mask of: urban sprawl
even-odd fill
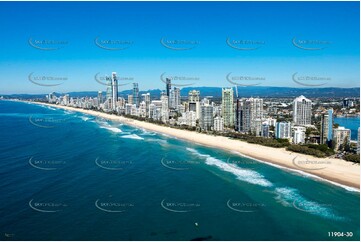
[[[359,116],[359,100],[347,98],[340,101],[314,102],[302,95],[292,100],[265,100],[261,98],[238,98],[238,88],[222,88],[222,97],[218,104],[210,97],[202,97],[199,90],[190,90],[187,98],[181,97],[180,87],[172,87],[172,79],[166,78],[166,90],[160,93],[160,99],[152,101],[150,93],[145,93],[140,95],[138,83],[133,83],[132,93],[124,97],[120,97],[118,90],[119,85],[116,72],[112,72],[111,77],[107,78],[107,88],[105,98],[100,90],[97,97],[90,97],[74,98],[67,95],[58,97],[53,93],[47,95],[47,102],[55,104],[95,110],[168,126],[175,128],[191,130],[217,135],[221,135],[244,140],[248,142],[274,147],[286,147],[291,151],[313,155],[319,157],[326,157],[331,156],[348,160],[359,163],[360,144],[359,139],[360,129],[358,129],[358,141],[351,141],[351,130],[340,126],[333,121],[335,116]]]

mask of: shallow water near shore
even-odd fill
[[[4,234],[10,235],[13,240],[218,240],[359,240],[359,193],[312,179],[303,175],[274,167],[233,153],[201,146],[167,136],[79,113],[19,102],[0,101],[0,121],[2,129],[0,143],[0,154],[2,162],[0,166],[0,212],[1,240],[7,239]],[[329,232],[351,232],[353,236],[329,237]]]

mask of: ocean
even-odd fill
[[[277,240],[360,240],[360,194],[353,189],[334,185],[296,172],[278,168],[234,153],[202,146],[160,134],[80,113],[20,102],[0,101],[0,158],[0,240],[7,240]]]

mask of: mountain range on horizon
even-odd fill
[[[360,87],[348,88],[337,88],[333,87],[317,88],[304,88],[282,87],[253,86],[248,86],[246,87],[238,87],[238,97],[261,97],[265,98],[280,97],[278,98],[287,97],[294,97],[302,95],[310,98],[321,97],[325,98],[330,97],[342,98],[343,97],[360,97]],[[221,98],[222,94],[222,87],[183,87],[181,90],[181,96],[188,96],[188,92],[191,90],[199,90],[201,97],[210,96],[214,98]],[[37,99],[40,98],[45,98],[46,93],[42,94],[0,94],[0,96],[8,98]],[[79,92],[56,93],[57,96],[68,94],[72,97],[96,97],[99,91],[81,91]],[[152,99],[159,98],[162,91],[161,89],[152,89],[145,91],[139,91],[140,95],[146,93],[150,93]],[[125,97],[129,94],[132,94],[132,89],[119,91],[119,96]],[[105,91],[103,91],[103,95],[105,95]]]

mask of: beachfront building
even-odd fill
[[[98,105],[97,105],[99,109],[100,105],[104,102],[103,101],[102,91],[98,91],[98,97],[97,95]]]
[[[186,125],[188,126],[195,127],[196,125],[197,116],[196,118],[196,112],[192,111],[188,111],[185,113],[185,117]]]
[[[127,103],[129,104],[133,104],[133,96],[134,95],[130,94],[128,95],[127,96]]]
[[[296,144],[304,144],[305,142],[305,136],[306,128],[302,126],[293,126],[292,129],[293,139],[293,143]]]
[[[224,126],[229,127],[235,126],[234,125],[234,115],[233,96],[233,89],[231,88],[222,88],[222,116],[224,120]]]
[[[241,132],[243,129],[243,103],[242,99],[238,98],[237,97],[236,103],[235,124],[235,130],[239,132]]]
[[[162,101],[158,100],[152,100],[150,105],[149,108],[149,118],[153,119],[154,120],[161,120],[161,113],[162,105]]]
[[[328,112],[322,114],[321,117],[321,131],[320,140],[320,144],[328,144],[332,139],[333,135],[332,130],[333,132],[333,109],[330,109],[326,111]]]
[[[162,103],[161,110],[161,118],[163,123],[167,123],[169,120],[169,112],[168,95],[167,97],[166,93],[162,93],[161,96],[161,105]]]
[[[139,109],[138,107],[139,116],[141,117],[145,117],[143,118],[147,117],[147,110],[145,101],[141,101],[140,104]]]
[[[335,151],[343,150],[345,147],[345,146],[349,145],[350,142],[351,130],[344,127],[339,127],[333,130],[333,139],[334,147]]]
[[[146,116],[147,117],[149,117],[149,109],[151,101],[150,94],[151,93],[146,93],[141,95],[142,97],[142,101],[145,102]]]
[[[236,109],[236,113],[237,117],[236,118],[236,130],[247,133],[251,132],[253,135],[260,136],[261,131],[262,127],[263,113],[263,99],[257,98],[250,98],[248,99],[238,99],[237,102]]]
[[[201,130],[208,131],[213,127],[213,106],[208,105],[205,105],[201,106],[201,113],[199,121],[200,126]]]
[[[133,83],[133,102],[136,106],[138,108],[140,103],[139,90],[138,83]]]
[[[174,109],[178,110],[179,105],[181,104],[180,89],[176,87],[175,86],[173,90],[170,90],[169,99],[169,107]]]
[[[262,136],[262,125],[263,123],[261,119],[256,119],[251,123],[254,123],[250,126],[252,127],[252,131],[251,131],[253,135],[260,137],[258,136]]]
[[[311,125],[312,108],[312,104],[311,100],[308,99],[302,95],[293,100],[293,119],[294,125],[300,125],[302,126]]]
[[[117,107],[118,95],[118,82],[116,74],[116,72],[112,72],[112,76],[111,80],[112,86],[112,100],[111,102],[112,106],[112,110],[114,110],[115,111]]]
[[[106,99],[104,103],[104,107],[107,111],[108,110],[112,108],[112,97],[113,99],[112,91],[113,93],[112,86],[112,79],[107,76],[106,77],[107,84],[106,95]]]
[[[218,116],[217,115],[214,119],[214,131],[221,132],[223,132],[224,128],[224,122],[222,117]]]
[[[262,131],[261,136],[265,138],[269,138],[270,137],[269,134],[269,129],[270,125],[266,122],[263,122],[262,125]]]
[[[277,122],[275,128],[275,137],[278,139],[287,139],[291,138],[291,123],[289,122]]]
[[[49,93],[47,96],[48,102],[51,103],[56,103],[57,98],[55,94],[55,92],[51,92],[53,93]]]
[[[199,119],[200,117],[200,92],[196,90],[190,90],[188,94],[188,111],[190,111],[195,112],[196,116],[196,119]]]

